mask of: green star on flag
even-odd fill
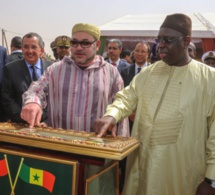
[[[36,169],[28,166],[23,163],[20,171],[19,176],[22,180],[28,183],[41,186],[45,188],[51,192],[52,192],[54,186],[55,180],[55,176],[51,173],[44,170]]]
[[[40,178],[37,174],[32,177],[34,177],[34,181],[38,181],[39,183],[39,178]]]

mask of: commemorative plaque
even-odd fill
[[[109,159],[116,160],[121,160],[139,146],[139,142],[136,138],[130,137],[119,137],[113,138],[109,136],[102,138],[97,138],[95,133],[91,132],[89,133],[81,131],[68,130],[60,129],[55,129],[47,127],[37,127],[29,129],[27,124],[5,123],[0,123],[0,141],[10,143],[23,145],[46,149],[59,151],[71,153]]]
[[[81,131],[58,129],[47,127],[36,127],[29,129],[27,124],[7,123],[0,123],[0,194],[23,195],[27,194],[36,195],[49,195],[47,194],[57,195],[61,194],[68,195],[92,195],[96,194],[107,195],[111,194],[115,195],[119,195],[119,170],[118,161],[124,158],[139,146],[139,142],[136,138],[130,137],[120,137],[112,138],[110,135],[103,138],[97,138],[95,133],[91,132],[89,133]]]

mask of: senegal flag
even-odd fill
[[[2,160],[0,160],[0,176],[5,176],[9,173],[8,172],[6,164],[6,160],[4,159]]]
[[[55,176],[49,172],[48,172],[44,170],[37,169],[30,167],[29,167],[23,163],[20,171],[19,176],[22,180],[28,183],[37,185],[41,186],[45,188],[51,192],[52,192],[54,185],[55,180]]]

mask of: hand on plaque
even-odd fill
[[[116,121],[112,116],[105,116],[105,117],[98,119],[94,122],[93,128],[96,133],[98,134],[97,137],[100,137],[98,138],[105,136],[109,131],[113,137],[116,137],[117,128]]]
[[[42,114],[42,110],[39,104],[35,103],[30,103],[28,104],[27,104],[22,107],[21,116],[22,119],[29,123],[29,128],[33,128],[36,124],[36,126],[41,126],[40,119],[41,121]]]

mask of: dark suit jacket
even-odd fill
[[[132,80],[135,75],[135,66],[134,64],[130,66],[123,69],[122,69],[120,73],[122,78],[124,82],[124,87],[128,86]]]
[[[124,83],[124,87],[128,86],[132,80],[135,75],[135,64],[131,65],[129,67],[123,68],[120,72],[121,76],[123,79]],[[147,66],[151,64],[147,63]]]
[[[15,52],[13,53],[9,55],[8,55],[7,59],[7,63],[9,63],[13,61],[20,60],[18,59],[23,59],[24,57],[23,58],[23,53],[21,52]]]
[[[31,75],[30,74],[26,63],[24,59],[14,61],[4,66],[4,72],[3,76],[1,92],[2,94],[2,100],[3,108],[6,113],[7,119],[9,119],[13,122],[23,122],[23,121],[20,116],[21,111],[22,107],[22,94],[26,91],[27,91],[32,81]],[[49,66],[54,62],[52,62],[41,59],[43,70],[43,71]]]
[[[126,60],[120,59],[119,63],[117,67],[117,68],[119,72],[123,69],[127,67],[131,66]],[[106,61],[110,63],[110,60],[109,59]]]

